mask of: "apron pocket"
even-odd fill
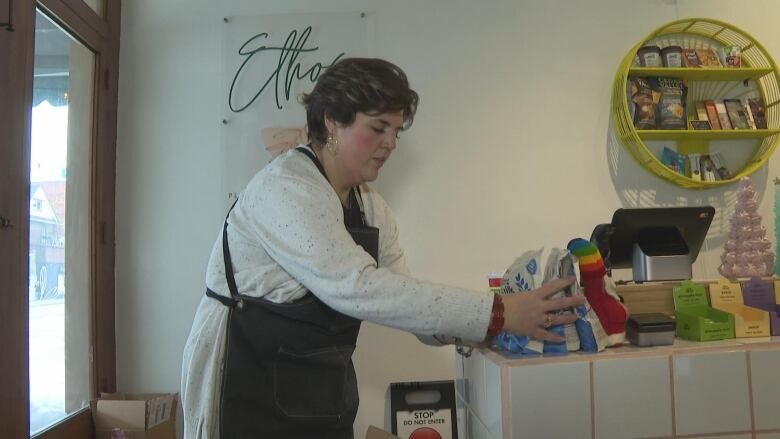
[[[277,406],[287,417],[301,421],[324,422],[339,421],[342,416],[356,409],[358,404],[358,393],[355,373],[351,358],[355,346],[336,346],[311,350],[296,351],[283,347],[279,348],[274,365],[274,398]]]

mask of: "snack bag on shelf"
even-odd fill
[[[659,77],[652,79],[651,83],[653,90],[660,93],[660,99],[657,107],[658,119],[658,128],[666,130],[683,130],[687,128],[687,109],[687,86],[685,80],[674,78]]]
[[[734,45],[732,46],[724,46],[721,50],[721,56],[723,65],[727,67],[736,68],[741,68],[741,46]]]
[[[688,175],[686,164],[686,159],[685,155],[679,153],[665,146],[662,152],[661,161],[662,163],[673,171],[681,175]]]
[[[695,51],[698,58],[701,64],[701,67],[722,67],[722,65],[719,58],[713,49],[696,49]]]
[[[646,78],[638,77],[630,78],[631,90],[631,99],[635,107],[633,122],[636,129],[655,129],[657,125],[656,122],[656,113],[652,87]]]

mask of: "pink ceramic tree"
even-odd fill
[[[718,271],[725,277],[732,279],[739,277],[770,276],[774,273],[775,255],[770,249],[771,243],[766,238],[766,229],[761,225],[762,221],[755,198],[756,191],[752,186],[749,178],[743,177],[739,183],[740,187],[737,193],[737,201],[734,213],[730,220],[730,228],[721,259],[722,263]]]

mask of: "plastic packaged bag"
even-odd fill
[[[502,294],[511,294],[527,292],[540,286],[542,278],[540,261],[544,248],[539,249],[525,252],[513,262],[504,274],[502,281]],[[518,336],[502,332],[495,338],[494,342],[498,348],[509,352],[525,354],[541,354],[544,349],[544,343],[528,336]]]
[[[580,342],[580,347],[583,352],[601,352],[608,346],[608,337],[601,324],[597,316],[588,302],[575,308],[578,318],[575,322],[575,326]],[[577,286],[575,295],[583,295],[582,289]]]
[[[570,276],[575,276],[574,262],[571,255],[568,250],[559,248],[552,248],[547,260],[543,284],[553,280]],[[571,351],[576,351],[580,349],[580,342],[575,325],[572,323],[564,325],[556,325],[549,328],[548,330],[565,338],[564,342],[556,342],[544,341],[544,353],[565,353]],[[572,285],[551,296],[552,299],[572,296]],[[556,314],[563,314],[567,312],[574,312],[570,309],[568,310],[559,310]]]
[[[600,321],[597,315],[588,301],[586,300],[584,304],[574,308],[578,318],[574,323],[580,342],[581,351],[593,353],[602,351],[608,346],[609,338]],[[584,290],[580,285],[579,281],[581,276],[577,276],[578,280],[571,288],[572,296],[584,296]],[[569,257],[573,264],[576,257],[569,252]]]

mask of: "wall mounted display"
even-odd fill
[[[774,61],[762,45],[747,33],[727,23],[703,18],[687,18],[663,25],[633,47],[622,61],[615,77],[612,96],[612,116],[615,130],[623,145],[642,166],[663,179],[685,188],[703,189],[732,183],[754,172],[766,163],[780,139],[780,74]]]
[[[222,126],[220,155],[222,170],[223,201],[225,210],[254,175],[271,160],[273,150],[288,137],[296,139],[298,134],[277,139],[277,135],[294,131],[305,125],[305,110],[298,100],[300,95],[311,90],[322,71],[341,58],[371,56],[374,50],[374,27],[372,13],[356,11],[310,14],[273,14],[232,16],[221,19],[221,72],[219,84],[222,104],[220,119],[214,121]],[[274,140],[263,139],[263,131]]]

